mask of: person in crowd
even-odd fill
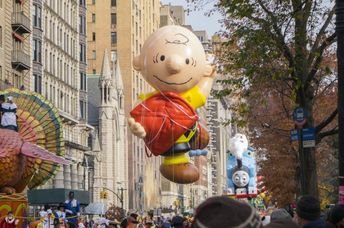
[[[168,216],[165,220],[164,218],[161,226],[161,228],[171,228],[170,218]]]
[[[42,222],[42,228],[54,228],[54,218],[55,218],[51,209],[48,209],[46,212],[46,217],[44,217],[44,220]]]
[[[288,219],[292,220],[292,218],[289,213],[288,213],[286,209],[282,208],[278,208],[278,209],[273,210],[270,216],[270,221],[272,222],[278,220],[284,219]]]
[[[176,228],[183,228],[184,220],[184,218],[178,215],[177,215],[172,218],[171,227]]]
[[[19,220],[15,218],[13,213],[14,212],[10,211],[6,214],[8,215],[0,222],[0,227],[3,228],[13,228],[17,227],[17,226],[19,222]]]
[[[64,206],[66,214],[67,222],[69,226],[69,228],[77,228],[78,226],[78,216],[80,216],[80,204],[77,199],[74,198],[74,192],[72,191],[70,191],[68,197],[69,198],[65,201]]]
[[[344,228],[344,205],[336,205],[331,209],[329,213],[329,217],[327,222],[326,224],[326,228]]]
[[[265,226],[263,227],[266,228],[299,228],[301,227],[292,220],[293,219],[289,219],[283,218],[285,219],[279,219],[272,221],[268,224]]]
[[[13,97],[8,95],[7,100],[8,101],[4,102],[2,100],[0,111],[2,112],[1,119],[1,124],[2,128],[18,131],[17,122],[16,112],[17,108],[16,104],[13,101]]]
[[[56,220],[57,218],[59,225],[60,228],[65,228],[66,219],[66,215],[64,211],[64,205],[62,204],[60,204],[57,211],[54,213],[55,217]]]
[[[194,219],[192,226],[194,228],[202,228],[206,227],[208,228],[231,227],[254,228],[261,228],[262,226],[261,220],[255,209],[247,203],[242,202],[223,196],[217,196],[208,199],[198,206]]]
[[[325,221],[321,219],[320,218],[320,203],[318,199],[314,197],[309,195],[305,195],[300,198],[297,203],[296,212],[294,216],[294,221],[298,224],[304,228],[321,228],[325,226]]]

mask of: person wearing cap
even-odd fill
[[[55,218],[57,218],[59,222],[59,226],[60,228],[64,228],[65,226],[66,220],[65,222],[66,218],[66,215],[64,211],[64,205],[62,204],[60,204],[57,211],[55,211],[54,216],[55,214]]]
[[[261,228],[262,226],[261,220],[255,209],[249,204],[232,199],[225,196],[217,196],[208,199],[198,206],[194,219],[192,226],[192,228],[211,228],[230,227],[253,228]]]
[[[2,112],[1,120],[1,124],[2,128],[4,128],[17,131],[18,130],[17,125],[17,120],[16,113],[17,107],[15,103],[13,102],[13,98],[12,96],[8,96],[7,98],[7,102],[5,102],[1,103],[1,107],[0,111]]]
[[[320,228],[325,227],[325,221],[321,219],[320,218],[320,203],[318,199],[314,197],[309,195],[305,195],[300,198],[297,203],[296,212],[294,216],[294,221],[298,224],[304,228]]]
[[[41,223],[42,227],[43,228],[54,228],[54,216],[51,209],[47,209],[46,211],[42,211],[39,213],[41,218],[42,224]]]

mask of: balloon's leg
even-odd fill
[[[184,154],[186,153],[179,153],[172,156],[165,157],[160,169],[161,174],[167,179],[173,182],[181,184],[187,184],[195,182],[199,179],[199,172],[196,166],[193,164],[189,162],[189,158]]]
[[[210,140],[209,134],[207,130],[199,124],[198,127],[197,131],[195,135],[190,141],[189,143],[191,147],[191,149],[195,150],[198,149],[205,149],[207,146]]]

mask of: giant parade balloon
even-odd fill
[[[2,118],[0,129],[0,193],[12,194],[21,192],[27,187],[31,189],[42,185],[54,175],[58,169],[60,164],[70,164],[63,158],[64,152],[64,144],[62,126],[57,109],[47,100],[42,96],[34,92],[26,91],[22,91],[15,89],[10,89],[5,91],[0,91],[1,100],[0,103]],[[12,114],[14,121],[11,128],[5,125],[7,120]],[[7,106],[15,108],[6,108]],[[10,106],[7,102],[11,102]]]
[[[198,122],[199,118],[195,110],[205,105],[207,97],[209,96],[215,75],[215,68],[210,65],[206,60],[206,56],[202,44],[194,34],[189,30],[183,27],[177,26],[166,26],[159,29],[149,36],[142,47],[140,55],[134,58],[134,68],[141,73],[144,78],[155,90],[154,92],[140,96],[142,102],[135,107],[130,113],[131,116],[128,121],[131,132],[135,135],[143,139],[147,148],[153,155],[157,156],[162,155],[164,159],[160,169],[161,174],[169,180],[178,183],[191,183],[197,181],[199,177],[199,170],[189,161],[189,157],[185,154],[193,150],[197,150],[204,149],[207,145],[209,140],[207,131]]]

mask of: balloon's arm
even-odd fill
[[[209,98],[208,97],[212,88],[213,82],[215,78],[216,74],[216,67],[217,66],[213,65],[211,71],[211,73],[207,76],[203,77],[198,84],[198,86],[201,92],[205,97],[205,98]]]
[[[131,131],[134,135],[140,138],[144,138],[146,136],[146,132],[142,125],[139,123],[135,121],[135,119],[130,117],[129,119],[128,117],[128,124]]]

